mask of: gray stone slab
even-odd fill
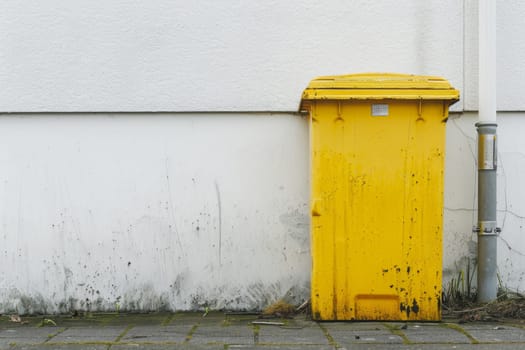
[[[409,324],[406,329],[401,330],[409,340],[411,343],[443,343],[466,344],[470,344],[471,340],[466,336],[458,331],[450,328],[447,328],[440,324]]]
[[[63,332],[52,338],[49,342],[56,343],[81,342],[100,341],[104,341],[108,342],[115,341],[118,337],[126,328],[125,326],[106,326],[104,327],[74,327],[67,329]]]
[[[427,344],[405,345],[381,344],[358,344],[347,347],[338,348],[337,350],[436,350],[503,350],[524,350],[524,344],[480,344],[476,345],[462,344]],[[136,345],[115,345],[110,348],[113,350],[166,350],[170,349],[189,350],[220,350],[224,349],[224,345],[208,345],[194,344],[172,345],[148,344],[140,344]],[[267,345],[263,346],[247,345],[232,345],[227,349],[250,350],[334,350],[337,348],[331,346],[313,345]],[[8,349],[10,350],[50,350],[54,349],[67,350],[107,350],[107,346],[93,345],[64,344],[55,346],[41,345],[29,345],[15,346]]]
[[[384,344],[356,344],[348,348],[340,348],[337,350],[521,350],[525,349],[525,344],[418,344],[406,345]]]
[[[337,330],[335,331],[330,331],[328,332],[335,342],[342,346],[345,346],[351,344],[369,343],[390,344],[402,344],[404,339],[399,336],[393,334],[388,330],[350,330],[346,331],[342,330]]]
[[[322,329],[318,326],[306,327],[281,327],[262,325],[259,328],[258,342],[265,344],[309,344],[330,345]]]
[[[194,332],[189,343],[194,344],[208,344],[212,343],[231,344],[254,344],[254,331],[252,325],[225,326],[209,325],[200,325]]]
[[[301,345],[232,345],[227,348],[230,350],[336,350],[336,347],[328,345],[306,345]]]
[[[19,327],[21,328],[9,328],[0,330],[0,339],[12,339],[16,338],[23,339],[39,339],[41,338],[45,340],[47,339],[49,335],[53,335],[57,333],[61,329],[56,327],[43,327],[39,328],[29,327],[23,327],[25,328]]]
[[[298,318],[286,320],[287,326],[307,327],[319,327],[319,323],[318,322],[307,319],[300,317],[298,317]],[[259,321],[265,321],[264,319],[260,319]]]
[[[185,341],[188,334],[191,330],[193,326],[191,325],[182,325],[178,326],[136,326],[129,330],[120,341],[123,342],[141,343],[148,342],[170,342],[181,343]]]
[[[320,324],[335,341],[337,343],[342,346],[347,346],[351,344],[368,343],[374,343],[389,344],[387,343],[399,344],[403,343],[403,339],[399,336],[392,334],[390,330],[383,324],[378,322],[329,322]]]
[[[197,324],[204,325],[208,324],[209,325],[220,325],[226,320],[226,316],[223,314],[217,314],[217,313],[206,315],[208,316],[204,317],[199,313],[195,313],[191,314],[184,314],[176,316],[169,325],[176,325],[189,324],[193,325]]]
[[[410,329],[419,328],[423,326],[430,327],[439,327],[443,325],[445,323],[441,322],[390,322],[386,322],[384,323],[388,328],[399,329]]]
[[[110,350],[223,350],[225,345],[221,344],[206,345],[204,344],[185,344],[179,344],[175,345],[169,344],[135,344],[131,345],[127,344],[121,345],[112,345]]]
[[[519,329],[521,328],[510,325],[505,324],[489,323],[465,323],[461,324],[458,324],[458,328],[459,327],[465,330],[496,330],[499,328],[502,330],[506,328],[514,328]]]
[[[181,350],[223,350],[225,345],[200,345],[184,344],[180,345],[166,344],[124,344],[122,345],[112,345],[110,349],[117,350],[174,350],[172,349]],[[46,344],[40,344],[38,345],[17,345],[5,349],[14,350],[52,350],[56,349],[61,350],[108,350],[108,345],[78,344],[54,344],[50,345]]]
[[[462,328],[478,341],[482,343],[508,343],[521,342],[525,343],[525,331],[524,329],[507,325],[487,324],[464,324],[460,326]]]
[[[9,349],[11,346],[11,342],[7,340],[0,339],[0,350],[2,350]]]
[[[389,330],[383,323],[375,322],[323,322],[318,324],[329,331],[348,330],[362,331],[369,330],[377,331],[382,330]]]
[[[149,325],[161,325],[168,321],[173,319],[176,315],[169,313],[127,313],[120,313],[115,315],[110,314],[104,317],[101,321],[107,326],[116,326],[125,324],[128,325],[132,324],[135,325],[140,325],[144,326]]]
[[[76,344],[52,345],[42,344],[37,345],[17,345],[9,349],[12,350],[52,350],[56,349],[63,350],[107,350],[108,346],[106,345]]]
[[[43,327],[41,328],[27,327],[19,328],[12,328],[2,329],[0,332],[0,348],[8,348],[10,344],[37,344],[42,343],[46,341],[51,337],[55,335],[61,329],[54,327]]]

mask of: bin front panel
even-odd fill
[[[380,102],[381,106],[372,106],[378,102],[340,101],[316,101],[311,104],[312,196],[311,210],[312,218],[312,309],[314,318],[320,320],[440,320],[442,253],[443,177],[445,121],[448,105],[441,101],[392,101]]]

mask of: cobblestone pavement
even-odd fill
[[[0,317],[0,349],[17,349],[126,350],[200,349],[204,350],[225,349],[247,350],[252,349],[324,350],[347,349],[370,350],[393,349],[429,350],[434,349],[503,349],[525,349],[525,325],[518,320],[503,322],[459,324],[451,320],[438,323],[362,322],[315,322],[298,315],[295,319],[285,319],[259,320],[257,316],[214,313],[206,315],[191,313],[161,314],[120,314],[112,313],[75,317],[58,316],[46,318],[42,317],[22,318],[22,323],[14,323],[6,316]],[[253,324],[263,322],[274,324]]]

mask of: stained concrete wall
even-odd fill
[[[462,114],[453,114],[447,125],[447,147],[445,181],[444,242],[444,274],[446,281],[452,278],[458,278],[460,271],[466,273],[468,264],[475,268],[477,249],[477,235],[472,232],[472,227],[477,224],[477,185],[476,181],[477,165],[477,137],[475,125],[477,118],[477,113],[466,113]],[[502,287],[522,292],[525,288],[525,241],[523,236],[525,220],[525,186],[523,182],[523,175],[525,171],[525,112],[499,112],[498,117],[498,161],[497,180],[498,194],[497,198],[498,224],[502,229],[498,242],[498,274],[501,279]],[[474,276],[474,286],[476,281]]]
[[[259,308],[283,295],[296,301],[305,297],[308,288],[310,259],[308,220],[308,139],[307,124],[301,116],[290,114],[169,114],[157,115],[139,114],[32,115],[0,116],[0,123],[0,267],[0,310],[24,312],[64,312],[72,309],[113,310],[119,305],[121,310],[196,309],[208,306],[215,308]]]
[[[314,76],[372,71],[441,75],[463,93],[448,124],[445,197],[444,267],[445,282],[456,275],[474,255],[475,239],[470,230],[475,221],[475,112],[477,105],[477,8],[475,0],[421,1],[272,1],[257,2],[217,1],[85,1],[64,2],[54,1],[7,1],[0,4],[0,157],[0,312],[56,312],[79,308],[95,310],[128,309],[132,310],[216,308],[258,308],[282,296],[298,301],[308,297],[310,260],[308,230],[308,132],[305,120],[296,114],[302,90]],[[525,6],[521,1],[498,1],[498,105],[500,112],[499,216],[503,231],[499,241],[499,269],[504,285],[523,291],[524,252],[520,251],[525,202],[520,177],[525,146],[522,141],[525,71],[520,67],[525,57],[523,17]]]
[[[0,267],[0,309],[4,312],[63,312],[72,309],[112,310],[116,308],[139,310],[160,309],[194,309],[209,306],[223,308],[260,308],[272,300],[285,296],[293,301],[308,297],[310,260],[308,220],[308,129],[306,120],[299,115],[258,113],[192,114],[165,113],[161,114],[87,114],[3,115],[0,119],[0,182],[1,241]],[[476,237],[470,230],[476,222],[476,136],[474,124],[478,117],[473,113],[453,113],[447,125],[444,231],[444,274],[446,282],[475,261]],[[523,113],[499,113],[500,130],[498,218],[503,230],[499,240],[499,272],[505,287],[522,290],[525,271],[525,253],[522,248],[525,188],[522,183],[524,168]]]

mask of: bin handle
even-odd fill
[[[312,217],[317,216],[321,216],[320,203],[321,200],[319,199],[314,199],[312,203],[311,213]]]

